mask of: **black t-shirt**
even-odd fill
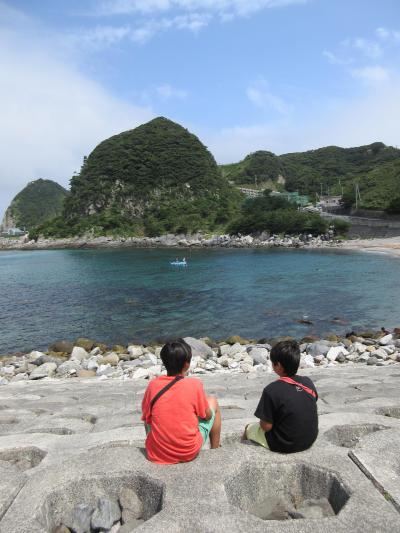
[[[272,429],[264,434],[271,451],[287,453],[302,451],[310,447],[316,439],[318,434],[318,420],[316,399],[299,387],[278,380],[265,387],[255,413],[256,417],[262,420],[273,424]],[[316,391],[313,382],[307,377],[294,375],[292,379]]]

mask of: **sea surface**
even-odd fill
[[[276,250],[218,250],[112,249],[100,250],[75,250],[0,252],[0,354],[46,348],[54,341],[61,339],[73,340],[82,336],[108,343],[143,342],[177,336],[209,336],[218,340],[234,334],[254,339],[290,335],[300,338],[309,334],[344,333],[349,330],[400,326],[400,260],[386,255],[333,251]],[[170,266],[176,256],[188,258],[187,268]],[[310,320],[313,324],[299,324],[300,319]]]

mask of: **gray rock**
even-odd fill
[[[323,355],[326,356],[329,351],[330,347],[327,345],[323,343],[319,342],[314,342],[316,343],[309,344],[308,347],[307,351],[311,356],[315,357],[319,355]]]
[[[74,346],[74,347],[71,354],[71,359],[74,359],[81,362],[82,361],[90,357],[89,353],[83,348],[78,346]]]
[[[255,364],[266,364],[269,359],[269,355],[268,351],[264,348],[256,347],[252,348],[251,348],[248,352],[250,356],[253,360]]]
[[[29,377],[30,381],[31,380],[41,379],[46,377],[50,377],[54,375],[57,368],[56,364],[52,362],[48,362],[38,367],[34,370],[32,372]]]
[[[50,346],[48,350],[55,352],[61,352],[69,354],[71,354],[71,353],[73,349],[73,343],[63,340],[59,341],[57,341]]]
[[[211,348],[204,342],[194,338],[190,337],[185,337],[184,340],[187,344],[189,344],[192,350],[192,355],[195,356],[199,356],[203,358],[204,359],[208,359],[208,358],[213,356],[213,353]]]
[[[57,374],[61,376],[65,376],[70,374],[73,373],[77,373],[81,368],[81,366],[79,362],[75,360],[70,360],[61,364],[57,369]]]
[[[379,339],[379,343],[381,346],[385,346],[389,344],[392,344],[393,340],[393,336],[392,334],[388,334]]]
[[[91,525],[92,529],[97,530],[109,530],[114,524],[120,520],[121,516],[121,510],[117,502],[104,498],[99,498],[96,510],[95,509],[91,518]]]
[[[133,530],[137,528],[144,523],[144,519],[134,519],[124,524],[123,524],[118,531],[118,533],[132,533]]]
[[[138,346],[132,345],[127,347],[127,353],[130,355],[131,359],[135,359],[143,355],[143,350],[142,346]]]
[[[378,361],[379,360],[375,357],[371,356],[367,361],[367,365],[371,366],[372,365],[376,365]]]
[[[0,378],[0,386],[5,385],[6,385],[10,382],[5,378]]]
[[[137,495],[133,490],[128,488],[124,488],[121,492],[120,496],[119,501],[122,511],[122,519],[123,523],[130,522],[137,519],[142,518],[144,510],[143,503]]]
[[[376,358],[385,360],[386,359],[388,354],[387,353],[383,348],[378,348],[378,349],[371,353],[371,356]]]
[[[91,519],[94,508],[84,503],[82,503],[75,506],[68,517],[63,521],[65,526],[66,526],[75,533],[90,533],[91,529]]]

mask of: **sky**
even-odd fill
[[[29,181],[40,178],[53,179],[67,188],[72,174],[79,170],[83,158],[103,139],[146,122],[157,116],[164,116],[181,124],[197,135],[220,163],[237,162],[250,152],[262,149],[280,154],[332,145],[347,147],[381,141],[394,146],[400,144],[400,0],[7,0],[0,0],[0,217],[12,199]]]

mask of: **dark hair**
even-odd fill
[[[180,338],[175,340],[169,341],[164,345],[161,351],[160,356],[163,363],[167,371],[168,375],[175,375],[179,374],[182,370],[184,366],[185,362],[190,363],[192,357],[192,353],[190,345]]]
[[[289,340],[278,342],[272,349],[270,355],[271,362],[275,364],[279,362],[282,366],[289,377],[295,375],[298,369],[300,361],[300,350],[299,346],[297,342],[293,340]]]

